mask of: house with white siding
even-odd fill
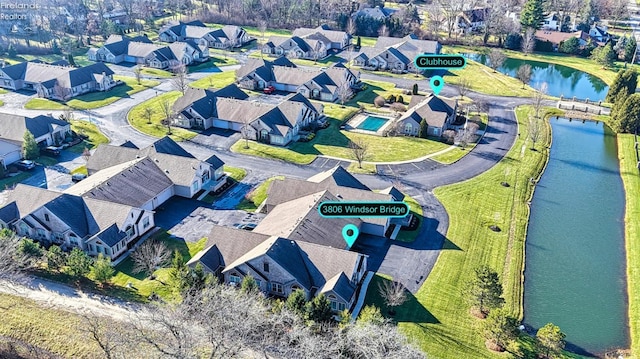
[[[414,72],[420,70],[415,67],[414,61],[416,57],[421,54],[439,54],[441,50],[440,42],[427,40],[420,40],[414,35],[409,35],[403,38],[383,37],[378,37],[375,47],[367,47],[363,46],[360,51],[352,60],[353,65],[366,70],[379,71],[387,71],[397,73]]]
[[[61,144],[68,136],[71,136],[71,128],[69,123],[49,116],[40,115],[32,118],[28,117],[9,114],[0,114],[0,166],[6,167],[10,164],[20,160],[22,156],[21,150],[24,136],[27,131],[31,132],[39,146],[44,147]]]

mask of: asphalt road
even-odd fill
[[[417,291],[434,266],[446,237],[448,226],[448,214],[431,192],[436,187],[458,182],[474,177],[495,165],[511,147],[518,131],[513,110],[515,106],[530,102],[526,99],[489,96],[470,92],[469,97],[487,102],[490,106],[488,126],[484,138],[467,156],[452,165],[444,166],[435,164],[429,160],[414,164],[405,171],[395,171],[393,166],[387,171],[379,171],[380,175],[357,175],[359,179],[373,189],[380,189],[394,184],[417,200],[423,207],[426,222],[414,243],[385,242],[367,249],[370,253],[372,269],[399,279],[413,292]],[[303,166],[276,160],[248,156],[231,152],[227,149],[233,140],[220,137],[219,141],[214,137],[198,136],[191,140],[182,142],[184,148],[202,160],[216,153],[227,165],[248,169],[253,174],[265,179],[274,175],[282,175],[299,178],[307,178],[328,168],[324,166]],[[155,88],[140,92],[106,107],[88,111],[76,111],[76,117],[90,120],[98,125],[115,145],[131,140],[142,148],[156,140],[132,128],[127,121],[127,113],[135,105],[153,97],[160,93],[172,90],[172,84],[166,79]],[[415,81],[368,73],[361,75],[363,79],[393,82],[399,87],[408,89],[417,82],[422,90],[428,88],[428,80]],[[43,112],[11,108],[12,113],[34,116]],[[447,85],[441,93],[446,96],[454,96],[458,93],[453,86]],[[187,237],[197,238],[198,233],[183,233]],[[56,115],[58,111],[46,111]],[[232,67],[224,70],[236,69]]]

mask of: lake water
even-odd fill
[[[615,135],[601,123],[574,121],[552,118],[553,141],[548,166],[536,188],[532,202],[526,245],[525,290],[525,322],[537,329],[549,322],[558,325],[567,336],[568,348],[579,353],[601,353],[612,348],[629,347],[628,333],[624,233],[624,188],[620,177]]]
[[[570,98],[575,97],[579,99],[589,99],[595,101],[604,100],[608,91],[608,85],[597,77],[570,67],[542,62],[527,60],[523,60],[508,58],[501,67],[497,68],[499,72],[515,78],[517,70],[522,64],[529,64],[532,68],[532,76],[529,85],[535,88],[539,88],[542,83],[546,81],[548,88],[547,93],[552,96]],[[487,56],[479,54],[464,54],[468,57],[483,64],[488,64]]]

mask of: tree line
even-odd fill
[[[374,307],[364,307],[358,320],[353,320],[347,311],[342,312],[336,322],[328,299],[321,294],[308,301],[303,291],[294,291],[285,301],[268,298],[260,291],[254,278],[246,276],[237,288],[218,282],[216,278],[204,271],[201,265],[189,268],[178,251],[171,253],[161,242],[151,241],[146,245],[141,245],[132,255],[135,271],[151,276],[156,269],[170,264],[170,285],[178,295],[175,300],[155,297],[123,322],[88,313],[83,314],[82,325],[76,329],[86,333],[88,339],[96,343],[102,358],[110,359],[129,358],[229,358],[255,356],[270,358],[423,358],[423,353],[417,349]],[[62,271],[78,278],[91,272],[94,280],[104,283],[113,275],[113,269],[108,260],[101,257],[93,259],[77,248],[66,254],[56,245],[45,251],[35,242],[18,236],[10,230],[4,229],[0,231],[0,280],[19,283],[28,278],[28,271],[37,267],[45,267],[53,271]],[[0,308],[1,312],[11,308]]]

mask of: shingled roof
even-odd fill
[[[259,223],[253,232],[284,237],[292,240],[309,242],[342,249],[347,247],[342,236],[342,228],[348,224],[353,224],[359,227],[362,221],[356,218],[327,218],[320,216],[317,207],[324,201],[335,201],[339,199],[327,191],[323,191],[282,203],[271,210],[267,216]]]
[[[448,117],[455,113],[455,109],[457,101],[454,99],[449,99],[431,94],[428,96],[413,95],[409,106],[409,110],[403,114],[399,120],[401,121],[405,118],[410,117],[414,118],[418,123],[424,118],[429,126],[442,127]]]
[[[67,122],[49,116],[41,115],[31,118],[12,114],[2,113],[0,116],[0,138],[12,141],[16,143],[22,143],[24,134],[28,129],[36,138],[45,135],[54,131],[59,127],[70,126]]]

